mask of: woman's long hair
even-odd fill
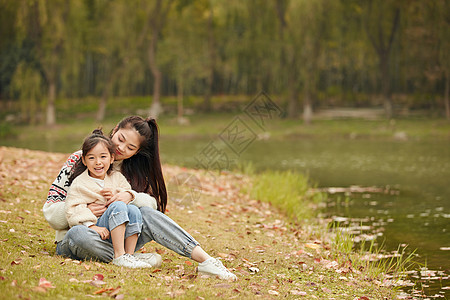
[[[150,194],[156,199],[158,210],[164,213],[166,209],[167,201],[167,193],[162,171],[159,152],[159,131],[155,119],[151,118],[144,119],[139,116],[131,116],[122,120],[111,133],[111,137],[120,129],[134,129],[141,135],[141,143],[138,152],[128,159],[124,159],[121,168],[122,173],[130,183],[132,189],[138,192],[144,192]]]
[[[83,143],[81,148],[82,152],[82,157],[85,158],[89,151],[95,147],[99,143],[103,143],[108,150],[111,155],[115,155],[114,154],[115,147],[110,138],[104,135],[101,129],[95,129],[90,136],[86,137]],[[72,171],[69,177],[69,185],[71,185],[74,179],[83,173],[87,168],[82,161],[82,159],[79,159],[74,166]],[[106,173],[109,174],[112,170],[111,165]]]

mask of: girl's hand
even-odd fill
[[[110,234],[108,229],[104,227],[100,227],[95,225],[93,225],[88,228],[90,228],[97,232],[100,236],[102,240],[105,240],[109,238]]]
[[[108,202],[114,195],[112,189],[108,188],[105,188],[103,189],[99,192],[101,196],[102,195]]]
[[[95,203],[88,204],[87,206],[97,218],[99,217],[106,211],[107,207],[105,204],[101,204],[97,203],[93,202]]]
[[[112,203],[116,201],[121,201],[125,203],[125,204],[129,204],[133,199],[133,197],[131,193],[126,191],[124,191],[114,195],[107,201],[106,206],[108,206]]]

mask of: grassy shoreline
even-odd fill
[[[164,172],[168,185],[169,193],[187,191],[192,193],[192,187],[175,185],[172,179],[184,174],[196,177],[201,184],[201,192],[178,202],[173,195],[168,207],[168,215],[194,236],[211,255],[223,258],[225,265],[238,275],[239,281],[232,283],[199,277],[195,271],[196,263],[152,242],[146,245],[143,251],[156,251],[163,256],[163,267],[153,270],[129,270],[98,262],[82,262],[55,256],[54,233],[42,216],[41,209],[48,187],[66,158],[65,154],[0,147],[0,242],[5,255],[1,255],[0,286],[5,298],[17,297],[38,299],[49,298],[68,298],[115,297],[122,294],[127,299],[168,299],[176,296],[184,299],[237,298],[251,299],[258,297],[273,299],[279,298],[332,299],[393,299],[399,295],[390,281],[386,281],[383,272],[368,276],[364,265],[355,265],[358,254],[363,263],[362,254],[345,252],[342,243],[329,234],[325,224],[292,221],[286,214],[288,207],[273,205],[260,198],[274,187],[267,184],[277,178],[280,184],[294,175],[272,174],[249,176],[232,173],[224,173],[213,176],[205,171],[165,165]],[[306,178],[295,177],[295,180],[304,180],[301,198],[305,207],[316,202],[315,195],[309,192]],[[294,195],[300,190],[291,190],[298,185],[288,184],[281,189],[280,195]],[[93,279],[97,273],[104,276],[100,283]],[[46,161],[46,168],[41,168],[42,161]],[[49,283],[39,281],[44,277]],[[296,218],[305,219],[304,214]]]

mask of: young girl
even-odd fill
[[[136,245],[142,226],[142,218],[139,208],[134,205],[128,205],[121,201],[117,201],[110,204],[107,209],[98,219],[87,206],[92,203],[106,204],[115,194],[126,191],[134,198],[138,194],[133,192],[130,185],[121,173],[112,171],[115,147],[110,139],[104,136],[101,130],[97,129],[89,136],[85,140],[82,146],[82,157],[75,165],[74,170],[69,179],[71,186],[67,196],[66,205],[66,216],[70,227],[78,225],[89,227],[99,234],[102,240],[112,241],[114,252],[113,264],[131,268],[145,268],[153,266],[139,260],[134,255]],[[140,195],[135,201],[150,207],[156,208],[156,204],[150,196]],[[105,190],[110,191],[105,197]]]

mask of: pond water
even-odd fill
[[[430,297],[443,297],[450,298],[450,283],[448,277],[450,267],[450,141],[391,141],[348,139],[336,139],[326,140],[318,138],[278,140],[268,138],[267,140],[256,140],[239,154],[228,151],[228,159],[234,163],[243,165],[251,163],[257,171],[266,169],[291,170],[307,173],[318,187],[349,187],[355,185],[365,187],[376,187],[390,190],[392,193],[357,193],[347,194],[341,193],[331,194],[323,214],[353,226],[362,227],[365,238],[375,238],[378,244],[384,243],[386,251],[398,250],[399,245],[407,245],[410,251],[416,250],[418,256],[415,260],[424,264],[428,270],[413,275],[415,279],[421,281],[424,292]],[[199,163],[196,159],[209,143],[218,139],[194,137],[185,138],[166,136],[162,135],[160,149],[163,162],[182,165],[195,168]],[[78,148],[82,138],[78,137],[69,139],[65,137],[59,140],[49,137],[47,142],[4,140],[0,141],[0,145],[13,146],[46,151],[70,152]],[[448,278],[441,280],[443,276]]]
[[[331,194],[324,215],[352,224],[362,225],[363,237],[370,239],[376,237],[378,245],[383,243],[386,251],[398,250],[399,245],[408,245],[407,250],[411,251],[416,250],[417,256],[414,260],[424,264],[427,269],[421,273],[413,274],[414,279],[422,281],[422,287],[427,296],[450,297],[448,275],[450,271],[450,142],[446,141],[383,141],[340,139],[332,140],[314,139],[270,140],[255,141],[239,155],[228,152],[228,158],[238,164],[246,164],[250,162],[256,170],[272,169],[301,171],[308,174],[317,187],[349,187],[355,185],[365,187],[376,187],[389,190],[389,193],[341,193]],[[197,163],[196,158],[210,141],[206,139],[187,140],[167,138],[161,140],[161,151],[164,161],[194,167]]]

